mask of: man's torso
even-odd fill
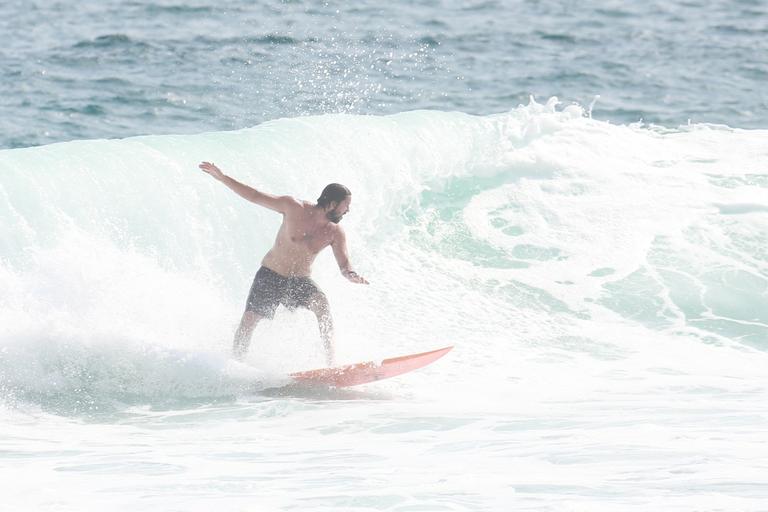
[[[315,208],[313,204],[303,201],[298,202],[284,213],[283,221],[278,233],[273,247],[265,256],[262,261],[262,265],[286,277],[301,276],[309,276],[311,272],[311,266],[315,258],[320,251],[332,243],[334,234],[338,228],[335,224],[328,222],[322,209]]]

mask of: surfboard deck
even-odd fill
[[[423,367],[441,358],[451,350],[453,346],[443,348],[427,352],[385,359],[380,362],[370,361],[336,367],[318,369],[294,373],[289,376],[296,382],[301,384],[322,385],[337,387],[346,387],[359,385],[397,376]]]

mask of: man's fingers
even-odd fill
[[[357,284],[369,284],[367,280],[355,272],[353,271],[352,271],[344,275],[350,281]]]
[[[215,175],[220,172],[220,171],[216,165],[210,162],[202,162],[198,167],[205,172],[211,174],[211,175]]]

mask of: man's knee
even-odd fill
[[[256,323],[264,317],[250,310],[246,310],[243,314],[241,321],[241,327],[252,328]]]
[[[325,294],[321,292],[313,296],[309,302],[309,308],[316,316],[321,317],[330,316],[330,308],[329,303]]]

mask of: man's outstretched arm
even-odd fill
[[[367,280],[352,270],[346,244],[346,236],[344,230],[339,226],[338,231],[334,237],[332,244],[333,253],[343,276],[353,283],[364,284],[370,284]]]
[[[259,191],[236,180],[226,175],[215,165],[209,162],[202,162],[199,166],[200,169],[209,174],[245,199],[259,205],[276,211],[281,213],[285,213],[287,209],[296,204],[296,200],[289,196],[277,196]]]

